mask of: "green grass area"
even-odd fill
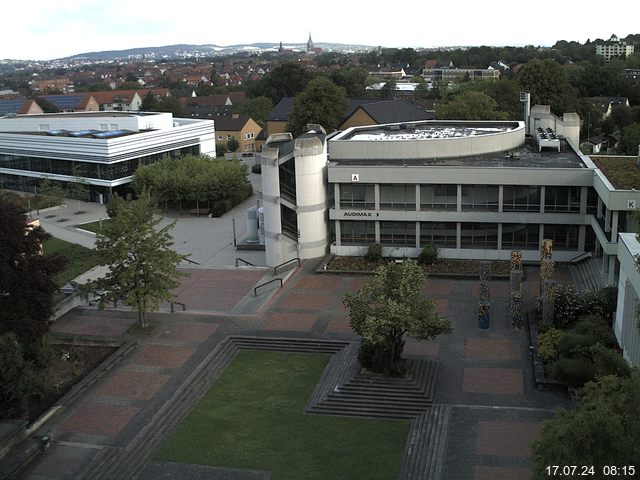
[[[271,471],[273,480],[379,479],[388,480],[398,476],[410,424],[408,420],[369,419],[305,414],[304,407],[329,359],[329,355],[273,352],[243,352],[239,353],[210,390],[189,415],[177,428],[155,456],[158,460],[226,467],[266,470]]]
[[[43,249],[45,254],[61,254],[67,261],[65,269],[53,278],[59,286],[63,286],[71,280],[99,264],[99,258],[97,254],[94,250],[53,237],[43,243]]]
[[[106,219],[101,221],[96,221],[83,224],[76,225],[76,227],[85,230],[95,233],[99,233],[101,224],[103,228],[108,224],[110,220]]]
[[[640,189],[640,168],[636,163],[638,157],[596,156],[589,156],[600,170],[601,170],[616,189]]]

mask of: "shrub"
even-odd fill
[[[562,335],[562,331],[552,327],[545,332],[539,334],[536,341],[537,345],[537,355],[545,364],[549,363],[557,359],[558,355],[558,345],[560,338]]]
[[[617,294],[617,287],[608,287],[595,291],[585,291],[580,294],[580,316],[594,314],[606,319],[609,323],[612,321],[613,315],[616,308]]]
[[[261,164],[254,164],[253,166],[252,164],[251,170],[252,172],[257,174],[261,174]]]
[[[583,386],[586,382],[594,378],[595,374],[595,368],[592,361],[588,358],[561,358],[552,363],[549,369],[551,376],[566,383],[570,386],[575,388]]]
[[[580,295],[569,285],[562,284],[557,286],[556,293],[554,311],[554,325],[559,328],[565,328],[577,321],[581,312],[581,302]]]
[[[619,377],[629,377],[631,373],[631,368],[627,362],[620,353],[599,343],[590,348],[595,369],[595,375],[615,375]]]
[[[378,262],[382,260],[382,245],[379,243],[375,243],[370,245],[367,252],[365,259],[372,262]]]
[[[579,334],[592,336],[596,341],[606,345],[613,346],[615,343],[613,333],[607,321],[596,315],[590,315],[583,318],[571,328],[571,332]]]
[[[585,334],[580,334],[572,332],[563,332],[560,337],[558,343],[558,353],[560,357],[566,357],[589,356],[589,349],[599,341],[596,336]]]
[[[219,217],[231,209],[233,205],[232,204],[231,200],[225,200],[218,200],[214,201],[211,207],[211,213],[213,217]]]
[[[438,258],[438,249],[435,245],[432,244],[424,246],[422,250],[418,257],[418,264],[425,266],[430,265],[436,262]]]

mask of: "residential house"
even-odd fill
[[[16,98],[14,99],[0,99],[0,116],[13,115],[42,114],[43,112],[42,108],[32,99],[20,98]]]
[[[604,119],[611,115],[613,108],[620,106],[625,106],[629,107],[629,101],[627,97],[588,97],[587,100],[595,107],[602,111]]]
[[[113,91],[101,91],[91,92],[96,101],[98,102],[100,111],[137,111],[141,110],[142,99],[139,93],[135,90],[115,90]]]
[[[624,40],[620,40],[614,33],[608,41],[600,42],[595,45],[595,50],[596,54],[604,57],[605,62],[609,62],[613,57],[626,57],[634,53],[634,45],[627,44]]]
[[[45,80],[41,79],[33,79],[28,82],[29,88],[34,92],[39,93],[43,93],[55,91],[59,91],[65,94],[74,92],[75,88],[73,82],[67,76],[62,78],[57,78]]]
[[[44,95],[40,97],[50,103],[51,103],[57,107],[59,113],[83,112],[96,111],[100,110],[99,105],[91,93],[76,93],[78,94],[54,95]]]
[[[226,144],[231,138],[235,138],[239,145],[238,152],[253,152],[257,151],[256,140],[262,129],[258,123],[246,115],[233,114],[230,116],[220,116],[215,118],[216,143],[221,143]]]

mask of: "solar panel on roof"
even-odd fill
[[[44,96],[43,98],[48,101],[52,103],[60,109],[72,109],[79,108],[82,104],[85,95],[67,95],[61,96],[53,95],[51,96]]]
[[[94,138],[104,139],[115,138],[117,137],[126,135],[130,133],[130,131],[128,130],[114,130],[110,131],[107,131],[99,132],[93,135]]]
[[[47,131],[47,135],[54,136],[59,136],[64,135],[69,132],[67,130],[59,129],[55,129],[57,130],[53,130]]]
[[[22,107],[24,103],[24,99],[12,99],[10,100],[0,100],[0,115],[5,115],[11,113],[18,113]]]
[[[69,136],[75,137],[79,137],[88,136],[93,134],[97,132],[96,130],[86,129],[82,130],[69,132]]]

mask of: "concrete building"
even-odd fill
[[[636,261],[636,256],[640,255],[640,244],[635,233],[620,233],[619,249],[617,255],[620,265],[616,314],[613,327],[614,333],[623,352],[624,358],[633,365],[640,365],[640,331],[638,327],[638,318],[637,311],[640,300],[640,275]]]
[[[76,182],[80,179],[89,186],[92,199],[107,201],[113,191],[127,192],[135,170],[139,165],[153,163],[166,156],[177,157],[189,154],[203,154],[215,156],[215,139],[214,122],[209,120],[173,118],[170,113],[85,112],[81,113],[32,115],[0,118],[0,188],[6,188],[34,192],[44,178],[64,182]]]
[[[508,259],[512,249],[522,250],[525,260],[538,261],[540,240],[550,238],[554,243],[554,260],[569,261],[588,252],[599,258],[601,271],[608,284],[616,284],[617,234],[633,228],[633,213],[640,204],[640,192],[627,185],[615,185],[607,178],[606,161],[599,166],[578,150],[580,119],[576,114],[566,114],[561,118],[551,114],[547,106],[534,106],[527,125],[523,122],[421,121],[349,128],[328,138],[317,127],[296,141],[286,134],[271,135],[262,156],[265,224],[269,225],[267,244],[267,263],[273,265],[297,256],[301,258],[332,252],[338,255],[364,255],[372,242],[382,243],[385,256],[416,256],[424,246],[432,244],[438,247],[442,257],[464,259]],[[306,176],[311,167],[308,158],[313,158],[313,183]],[[311,224],[304,220],[311,211],[316,217]],[[317,138],[311,149],[309,138]],[[320,151],[326,140],[325,152]]]
[[[595,48],[596,50],[596,54],[604,57],[605,63],[616,57],[626,57],[634,53],[634,45],[630,45],[619,39],[614,33],[608,41],[596,44]]]

